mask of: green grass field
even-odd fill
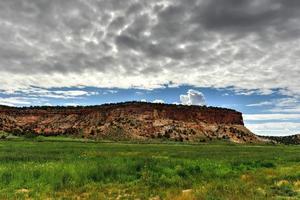
[[[14,139],[0,141],[0,199],[150,199],[217,199],[300,199],[300,146],[280,146],[238,145],[222,143],[204,144],[145,144],[85,142],[81,140],[75,140],[57,137],[59,138],[21,139]]]

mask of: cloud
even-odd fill
[[[255,107],[266,106],[273,105],[273,102],[269,101],[266,101],[257,103],[253,104],[249,104],[245,106],[251,107]]]
[[[95,91],[75,90],[46,90],[48,89],[33,87],[35,88],[30,88],[26,90],[12,91],[5,91],[2,93],[9,95],[21,95],[29,97],[42,98],[47,98],[64,99],[81,98],[85,96],[90,96],[97,95],[100,93]]]
[[[251,124],[246,124],[247,129],[248,128],[255,133],[261,135],[285,136],[290,135],[299,134],[300,132],[300,123],[298,122],[265,122],[267,123]]]
[[[80,105],[76,103],[66,103],[63,105],[67,106],[71,106],[74,107]]]
[[[300,113],[300,97],[296,96],[297,97],[284,98],[276,100],[274,106],[269,110],[272,112],[295,113]]]
[[[263,94],[270,93],[274,89],[280,89],[281,93],[292,95],[300,95],[299,77],[300,73],[299,63],[300,21],[300,4],[298,0],[229,0],[225,1],[217,0],[204,1],[200,0],[175,1],[171,0],[158,1],[154,0],[128,0],[124,1],[118,0],[103,1],[89,0],[84,1],[78,0],[51,1],[39,0],[12,0],[0,2],[0,90],[8,91],[17,90],[27,90],[33,87],[51,88],[87,86],[106,88],[142,88],[147,89],[160,88],[170,83],[174,85],[189,85],[197,87],[211,87],[218,88],[231,87],[235,89],[241,89],[246,95],[257,89]]]
[[[165,103],[164,100],[158,99],[157,99],[152,102],[154,103],[161,103],[161,104]]]
[[[296,107],[284,108],[276,107],[272,109],[269,110],[272,112],[277,112],[292,113],[300,113],[300,106],[294,106]]]
[[[299,120],[300,118],[300,114],[244,114],[243,116],[244,120],[251,121],[262,121],[279,120]]]
[[[31,99],[20,97],[0,97],[0,105],[12,106],[27,105],[27,106],[31,104]]]
[[[300,134],[300,113],[287,113],[285,109],[285,112],[281,113],[261,114],[243,114],[243,119],[244,117],[245,124],[249,129],[255,133],[262,135],[278,135],[283,136],[287,135]]]
[[[245,106],[252,107],[259,107],[268,106],[269,108],[265,110],[267,111],[275,113],[300,113],[300,108],[299,103],[300,105],[300,99],[298,96],[294,96],[294,97],[281,98],[275,99],[269,101],[265,101],[247,105]]]
[[[103,92],[104,95],[109,94],[115,94],[119,92],[116,90],[107,90]],[[95,93],[95,92],[94,91],[94,93]]]
[[[199,91],[191,89],[188,90],[186,95],[180,95],[180,98],[181,104],[186,105],[204,105],[206,104],[205,101],[204,95]]]
[[[248,89],[234,88],[233,91],[238,95],[250,96],[251,95],[269,95],[275,92],[271,89]]]
[[[31,96],[45,97],[50,98],[67,99],[74,98],[78,98],[84,96],[89,96],[94,95],[94,93],[90,93],[85,91],[77,90],[71,90],[67,91],[48,91],[44,93],[36,94],[28,94]]]

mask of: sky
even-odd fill
[[[160,103],[214,106],[232,108],[242,112],[247,127],[256,134],[267,135],[288,135],[300,133],[300,4],[300,0],[144,0],[1,0],[0,5],[0,104],[12,106],[53,105],[91,105],[135,100]]]

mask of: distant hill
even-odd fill
[[[298,135],[284,136],[259,136],[262,138],[266,140],[269,140],[270,142],[284,144],[300,144],[300,134],[296,134]]]
[[[155,138],[177,141],[208,141],[217,139],[230,141],[238,143],[252,143],[261,142],[261,139],[254,134],[245,127],[241,113],[234,110],[223,108],[200,106],[191,106],[167,104],[158,104],[139,102],[125,102],[127,103],[107,104],[97,106],[75,107],[28,107],[20,108],[0,106],[0,130],[17,134],[61,135],[70,135],[98,139],[112,139],[116,140],[129,139],[137,139],[146,140],[150,138],[157,139]]]

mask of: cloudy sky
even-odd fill
[[[0,8],[0,104],[15,106],[44,105],[84,105],[133,100],[155,102],[175,103],[219,106],[233,108],[243,112],[247,127],[255,133],[269,135],[286,135],[300,132],[300,0],[140,0],[1,0]]]

